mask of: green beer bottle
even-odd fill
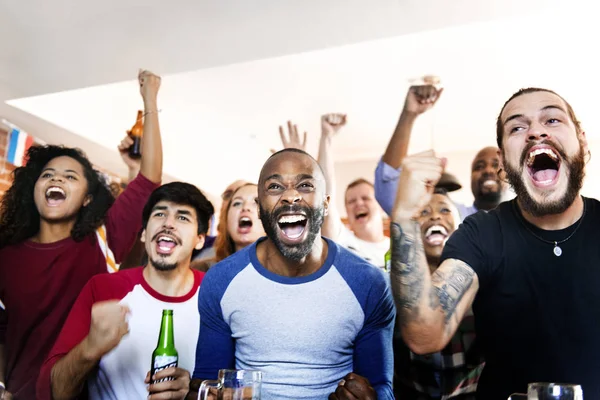
[[[162,319],[158,342],[157,346],[152,355],[151,376],[160,371],[172,367],[177,367],[178,363],[178,353],[175,348],[174,341],[173,318],[173,310],[162,310]],[[151,382],[154,383],[152,384],[168,380],[173,380],[173,378],[167,378]]]

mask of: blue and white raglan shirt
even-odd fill
[[[256,243],[238,252],[212,267],[205,276],[199,295],[199,312],[202,317],[193,379],[216,379],[219,369],[231,368],[263,371],[262,400],[326,399],[336,388],[345,375],[352,372],[367,378],[376,391],[380,400],[393,399],[392,383],[393,367],[392,339],[395,311],[392,295],[383,274],[375,267],[326,238],[329,250],[327,258],[323,266],[312,275],[301,277],[284,277],[271,272],[261,265],[256,256]]]

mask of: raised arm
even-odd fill
[[[320,141],[318,157],[318,161],[324,173],[326,181],[326,193],[330,196],[329,207],[322,228],[322,235],[327,237],[333,240],[337,240],[343,227],[339,211],[336,204],[336,186],[334,162],[332,147],[332,140],[339,130],[346,124],[347,116],[342,114],[326,114],[321,117],[321,125],[322,131]]]
[[[462,261],[448,259],[431,275],[423,248],[420,226],[414,217],[430,199],[435,185],[439,181],[446,161],[436,157],[432,150],[404,159],[392,220],[391,230],[392,248],[391,283],[397,309],[399,325],[404,341],[412,351],[418,354],[425,354],[439,351],[445,347],[455,332],[466,311],[471,305],[479,287],[478,278],[472,268]]]
[[[442,90],[437,90],[434,85],[411,86],[407,93],[404,106],[395,130],[387,146],[386,150],[375,171],[374,187],[376,199],[386,213],[391,215],[397,190],[398,180],[400,173],[399,169],[403,161],[407,154],[411,135],[414,123],[419,115],[432,108],[439,98]]]
[[[149,180],[155,183],[160,183],[162,178],[162,168],[163,158],[161,136],[158,117],[157,98],[158,91],[161,83],[161,78],[153,73],[144,70],[139,73],[138,78],[140,86],[140,92],[142,96],[144,104],[144,120],[142,142],[142,156],[140,168],[140,172]]]
[[[407,155],[410,138],[414,123],[418,116],[432,108],[438,100],[443,90],[431,85],[410,86],[406,96],[405,103],[398,122],[394,132],[383,156],[383,161],[393,168],[398,169],[402,164],[404,158]]]

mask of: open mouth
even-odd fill
[[[542,148],[534,148],[529,152],[527,160],[527,169],[533,181],[536,186],[543,186],[541,187],[552,185],[557,179],[560,166],[560,156],[551,148],[546,147]]]
[[[357,222],[366,221],[368,218],[368,212],[364,211],[366,212],[362,212],[355,214],[355,218]]]
[[[46,191],[45,195],[48,206],[57,206],[63,203],[66,199],[66,195],[65,191],[61,188],[57,186],[50,186]]]
[[[285,239],[290,242],[300,242],[302,239],[306,230],[307,222],[308,222],[306,216],[299,214],[288,214],[280,217],[278,221],[278,225]]]
[[[446,228],[441,225],[433,225],[426,230],[425,237],[425,242],[432,246],[436,246],[443,245],[448,236],[448,232],[447,232]]]
[[[253,224],[253,222],[251,218],[247,217],[244,216],[239,219],[238,224],[238,233],[242,234],[246,234],[251,232]]]
[[[156,249],[158,254],[165,255],[169,255],[173,253],[175,248],[178,244],[177,240],[173,237],[166,235],[162,234],[157,237],[156,242]]]
[[[486,179],[482,182],[481,183],[481,187],[489,190],[494,189],[496,189],[499,185],[498,181],[494,179]]]

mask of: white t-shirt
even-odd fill
[[[385,253],[390,249],[390,237],[385,237],[381,242],[368,242],[358,238],[358,237],[344,225],[343,225],[340,233],[336,241],[340,245],[353,252],[370,263],[385,271]]]
[[[173,309],[173,319],[175,347],[178,352],[178,366],[192,373],[194,366],[200,319],[198,308],[198,291],[205,273],[194,270],[194,285],[187,295],[179,297],[164,296],[152,289],[143,277],[143,267],[94,276],[83,289],[72,310],[45,365],[49,363],[47,371],[61,358],[65,356],[89,333],[92,306],[95,302],[110,300],[119,300],[131,310],[128,321],[130,331],[111,352],[102,357],[98,367],[88,378],[89,398],[93,400],[115,400],[144,399],[148,397],[145,381],[146,374],[151,368],[152,353],[156,347],[160,329],[163,309]],[[49,385],[43,389],[49,389],[50,378],[44,379]]]

